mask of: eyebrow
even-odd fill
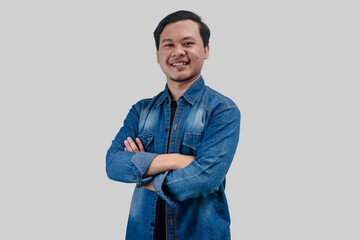
[[[168,41],[173,42],[175,40],[171,39],[165,39],[161,41],[162,43]]]
[[[196,41],[195,38],[194,38],[190,36],[186,37],[184,37],[183,40],[191,40]]]
[[[191,40],[196,41],[195,38],[191,37],[192,36],[188,36],[181,39],[184,40]],[[174,42],[174,39],[168,38],[169,39],[165,39],[161,41],[161,43],[169,41],[170,42]]]

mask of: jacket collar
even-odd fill
[[[192,105],[193,105],[199,96],[205,88],[205,84],[203,79],[201,75],[199,78],[199,79],[194,82],[190,87],[179,99],[183,98],[187,101]],[[167,83],[165,87],[165,88],[161,95],[160,96],[157,104],[158,106],[162,104],[166,98],[170,99],[169,89],[168,88]]]

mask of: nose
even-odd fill
[[[172,53],[172,57],[182,57],[186,55],[186,51],[184,49],[182,45],[178,45],[176,46],[175,46]]]

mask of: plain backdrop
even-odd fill
[[[134,186],[109,180],[105,171],[105,154],[130,108],[138,100],[154,96],[165,87],[165,78],[156,61],[155,46],[152,33],[159,21],[169,13],[183,9],[197,12],[211,29],[210,58],[204,62],[203,74],[206,84],[234,100],[242,112],[240,141],[235,158],[228,174],[226,191],[232,218],[232,238],[236,240],[277,240],[360,239],[359,149],[360,141],[359,93],[360,67],[359,6],[357,1],[344,0],[260,1],[141,1],[128,2],[103,0],[17,1],[5,0],[0,2],[0,52],[1,156],[0,174],[1,194],[0,202],[1,239],[124,239],[131,197]]]

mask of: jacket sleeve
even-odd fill
[[[130,110],[124,122],[124,124],[116,136],[107,152],[106,157],[106,172],[108,177],[113,180],[128,183],[138,183],[138,188],[152,180],[152,178],[143,178],[143,176],[146,172],[153,158],[158,155],[154,153],[144,152],[136,152],[138,153],[124,151],[124,140],[128,137],[135,139],[138,134],[138,127],[139,115],[138,106],[134,105]]]
[[[195,161],[184,168],[172,171],[168,171],[158,175],[154,179],[154,187],[158,195],[172,205],[175,205],[175,201],[179,202],[202,195],[206,195],[211,193],[217,191],[224,180],[234,156],[239,141],[240,123],[240,112],[237,107],[231,107],[214,114],[211,119],[208,126],[205,131],[201,142],[197,151]]]

